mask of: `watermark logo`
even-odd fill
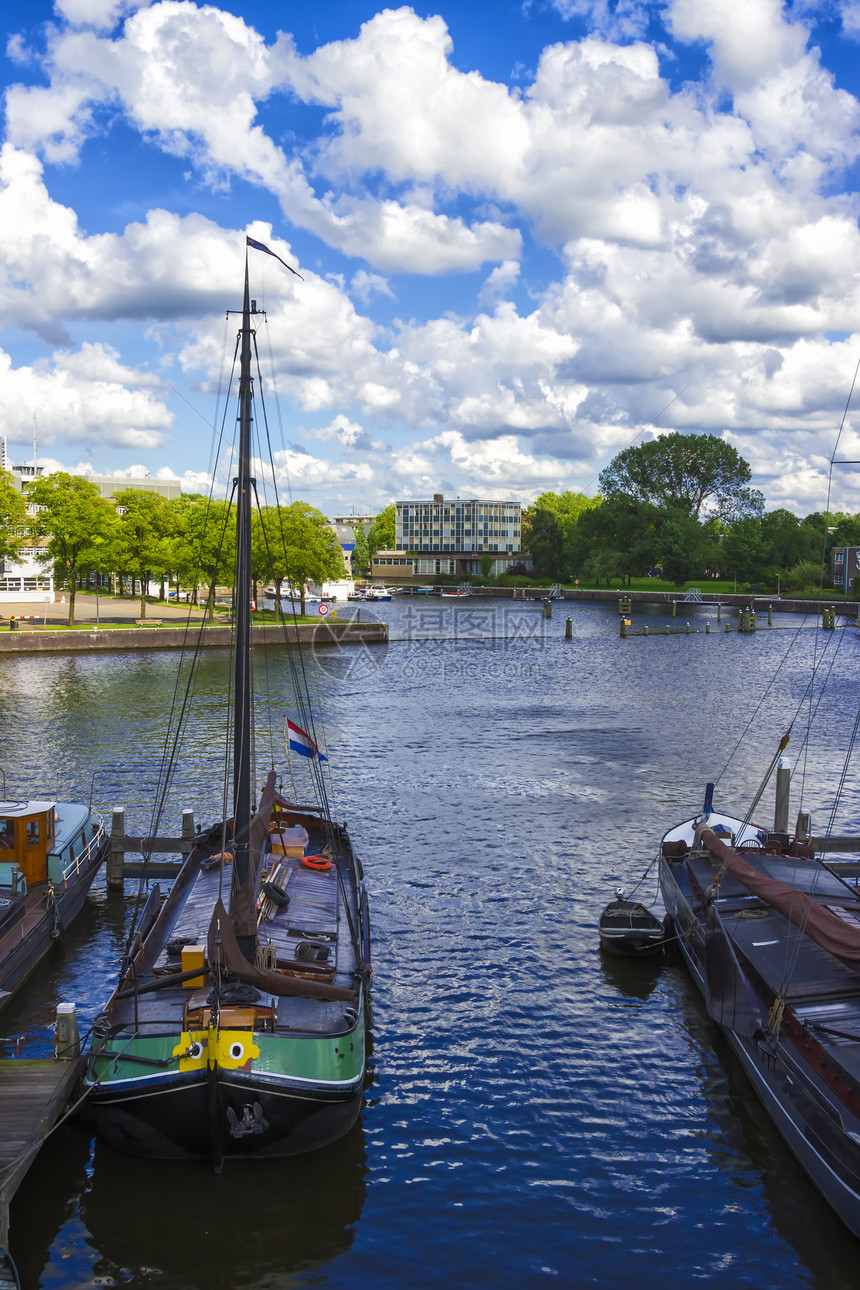
[[[382,620],[366,605],[338,616],[337,625],[316,632],[313,648],[315,662],[325,673],[341,681],[361,684],[385,667],[395,666],[404,680],[467,678],[496,680],[540,677],[540,668],[534,651],[543,649],[547,636],[544,616],[519,605],[449,606],[405,600],[396,603]],[[362,638],[361,628],[375,628],[382,621],[389,627],[389,642]]]

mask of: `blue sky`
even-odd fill
[[[33,417],[43,464],[113,474],[134,467],[183,477],[189,489],[206,486],[226,311],[238,303],[246,231],[301,269],[301,283],[263,255],[252,264],[253,292],[266,312],[284,418],[277,465],[290,490],[328,512],[439,492],[530,500],[545,489],[595,489],[598,471],[627,444],[668,429],[725,435],[749,461],[769,504],[805,513],[825,505],[828,465],[860,350],[858,194],[860,0],[781,5],[772,0],[670,0],[665,5],[561,0],[378,7],[363,2],[198,5],[184,0],[63,0],[6,10],[5,107],[0,172],[0,395],[12,462],[32,459]],[[835,472],[834,506],[860,511],[860,476],[848,469]],[[853,407],[840,443],[840,457],[860,458]]]

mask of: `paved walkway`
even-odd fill
[[[140,615],[140,597],[98,597],[88,593],[78,593],[75,602],[75,620],[77,624],[90,623],[126,623],[133,626]],[[32,615],[39,624],[43,623],[46,617],[49,624],[67,624],[69,614],[68,593],[58,593],[66,599],[55,603],[0,602],[0,627],[7,627],[10,617],[28,617]],[[204,611],[184,604],[147,603],[146,616],[167,621],[185,621],[190,610],[192,618],[200,618]]]

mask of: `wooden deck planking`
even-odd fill
[[[76,1084],[78,1073],[78,1061],[60,1061],[49,1059],[0,1059],[0,1245],[8,1246],[9,1208],[13,1196],[49,1133],[63,1112]]]

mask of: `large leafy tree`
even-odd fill
[[[16,557],[26,534],[26,501],[15,485],[13,478],[8,472],[0,470],[0,559]]]
[[[750,466],[732,445],[717,436],[708,434],[688,435],[673,432],[620,452],[599,476],[600,488],[605,497],[622,495],[663,508],[671,508],[698,519],[704,507],[732,521],[751,514],[762,514],[764,497],[758,491],[748,487],[751,476]]]
[[[681,509],[672,509],[668,514],[659,531],[659,556],[664,576],[672,580],[674,586],[679,587],[702,571],[705,561],[705,538],[701,527],[696,520]]]
[[[371,556],[380,550],[386,550],[393,549],[395,540],[395,503],[387,505],[375,518],[368,528],[367,538],[369,550]]]
[[[601,505],[587,510],[580,519],[571,537],[570,554],[572,568],[583,570],[592,576],[597,576],[596,567],[601,569],[601,576],[624,576],[629,583],[630,577],[639,575],[658,558],[660,529],[667,517],[666,512],[623,495],[606,498]],[[594,559],[600,556],[596,566]]]
[[[54,562],[57,575],[66,580],[69,590],[69,626],[75,623],[75,601],[78,578],[89,570],[104,568],[105,554],[116,533],[116,518],[114,507],[100,495],[98,488],[83,477],[58,472],[37,479],[27,493],[27,500],[40,508],[30,522],[33,535],[50,537],[42,563]]]
[[[300,591],[302,614],[305,607],[305,583],[311,581],[320,582],[344,576],[343,552],[336,534],[323,514],[308,503],[297,501],[279,511],[279,525],[286,561],[287,574]]]
[[[190,496],[181,508],[181,531],[174,536],[172,547],[172,561],[182,581],[196,590],[201,583],[208,587],[208,617],[214,617],[215,590],[218,584],[232,584],[235,564],[235,509],[227,500],[213,501],[203,497]]]
[[[172,542],[172,513],[168,500],[154,493],[129,488],[116,494],[118,525],[116,556],[118,568],[131,572],[138,578],[141,584],[140,617],[145,618],[149,579],[158,576],[164,580],[172,568],[174,553]]]
[[[526,511],[523,526],[523,545],[528,551],[536,567],[551,577],[564,578],[573,567],[579,563],[576,531],[583,516],[601,506],[601,498],[567,491],[558,494],[550,492],[540,495]]]

